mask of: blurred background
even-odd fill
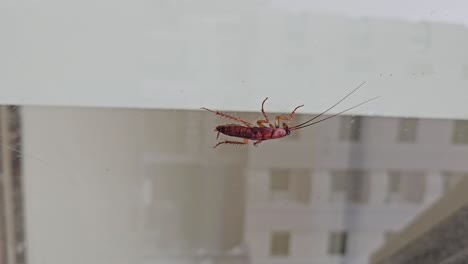
[[[465,103],[468,96],[468,34],[463,15],[463,1],[436,2],[336,1],[281,1],[277,0],[233,1],[100,1],[60,2],[48,0],[38,3],[3,1],[0,5],[1,54],[0,77],[0,264],[104,264],[109,263],[240,264],[304,264],[465,263],[468,259],[468,111]],[[269,118],[290,113],[297,105],[306,104],[297,112],[291,125],[302,123],[330,107],[363,81],[368,81],[358,92],[326,114],[330,115],[378,95],[380,99],[279,140],[262,142],[259,147],[222,145],[213,150],[214,144],[229,137],[216,138],[215,126],[233,122],[200,109],[204,107],[232,114],[252,123],[263,118],[260,111],[263,98],[270,97],[265,106]]]

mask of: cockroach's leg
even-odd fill
[[[293,118],[295,111],[299,108],[304,106],[305,105],[302,105],[298,106],[293,110],[289,116],[276,116],[275,119],[275,123],[276,127],[279,127],[279,120],[284,120],[288,122],[289,123]]]
[[[258,140],[256,141],[252,144],[256,147],[258,147],[258,145],[264,140]]]
[[[234,120],[242,123],[249,127],[253,127],[253,124],[252,124],[237,117],[232,116],[222,112],[218,111],[211,110],[204,107],[200,108],[203,109],[213,113],[217,115],[218,115]]]
[[[279,124],[280,120],[284,120],[288,122],[290,122],[292,118],[289,116],[276,116],[275,119],[275,125],[277,129],[279,126]]]
[[[262,101],[262,106],[261,110],[262,114],[263,115],[265,119],[263,120],[261,120],[257,121],[257,125],[261,127],[265,127],[266,126],[262,125],[266,123],[270,125],[268,126],[273,129],[274,127],[270,122],[270,121],[265,111],[264,110],[264,105],[268,98],[269,97],[265,98],[263,102]]]
[[[300,105],[298,106],[292,111],[290,115],[290,119],[292,119],[294,114],[298,108],[302,107],[305,105]]]
[[[265,98],[263,102],[262,101],[262,106],[261,111],[266,121],[269,123],[269,119],[264,110],[264,105],[266,101],[268,98],[269,97]]]
[[[234,144],[243,145],[248,144],[248,139],[244,139],[244,141],[242,142],[237,141],[233,141],[225,140],[227,141],[220,142],[213,147],[214,148],[215,148],[219,145],[224,144]]]
[[[270,124],[269,120],[259,120],[258,119],[257,124],[259,127],[264,127],[266,126],[262,124],[266,123],[268,124],[270,128],[274,129],[274,126],[271,124]]]

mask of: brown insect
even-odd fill
[[[301,129],[318,123],[339,115],[377,98],[375,97],[338,113],[314,122],[312,121],[323,115],[348,97],[363,85],[365,81],[335,104],[325,111],[309,120],[298,125],[289,127],[285,122],[282,123],[282,127],[280,127],[280,119],[290,123],[296,110],[304,105],[297,106],[288,116],[276,116],[274,125],[270,123],[270,121],[264,110],[264,105],[268,97],[263,100],[261,111],[265,119],[256,121],[258,127],[237,117],[235,117],[219,111],[214,111],[204,107],[200,108],[203,109],[241,123],[244,125],[234,124],[219,125],[213,130],[218,132],[216,139],[218,139],[220,133],[230,136],[245,139],[242,141],[236,141],[228,140],[220,142],[214,146],[214,148],[222,144],[230,144],[247,145],[249,140],[256,140],[253,144],[255,146],[266,140],[277,139],[290,135],[291,131]],[[268,127],[264,125],[268,123]]]

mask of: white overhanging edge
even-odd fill
[[[426,76],[415,79],[398,73],[381,75],[371,72],[367,74],[351,75],[346,72],[316,72],[317,80],[310,88],[294,84],[293,78],[289,87],[277,83],[256,82],[252,83],[246,82],[207,85],[203,82],[195,83],[186,83],[179,81],[148,80],[148,76],[132,76],[132,80],[123,80],[119,71],[111,72],[116,61],[109,61],[107,70],[114,79],[94,80],[88,76],[81,76],[79,71],[70,78],[59,81],[53,80],[28,79],[28,75],[20,67],[14,76],[24,76],[24,79],[12,79],[2,82],[0,104],[33,106],[102,107],[122,108],[188,110],[198,110],[202,107],[225,111],[236,111],[259,112],[262,99],[269,97],[266,107],[269,112],[288,112],[300,104],[305,104],[300,113],[319,113],[326,109],[363,81],[367,81],[366,85],[358,92],[330,112],[331,114],[375,96],[381,96],[377,100],[350,111],[349,114],[373,116],[386,116],[455,119],[468,119],[468,80],[455,80],[449,75]],[[269,9],[285,12],[303,12],[312,10],[316,13],[339,14],[355,17],[363,17],[396,18],[409,21],[436,21],[468,25],[468,17],[462,12],[467,4],[462,1],[445,1],[442,7],[440,1],[414,1],[410,3],[406,1],[372,1],[368,0],[348,1],[314,1],[298,0],[294,1],[274,0],[269,3]],[[10,58],[0,63],[5,69],[15,62],[15,58]],[[90,80],[76,84],[74,78],[80,77]],[[25,33],[33,34],[35,29],[31,26]],[[91,31],[84,37],[92,37],[95,32]],[[11,52],[22,54],[19,49]],[[47,61],[41,63],[47,69]],[[102,23],[102,21],[92,21],[90,23]],[[45,6],[54,4],[45,2]],[[109,37],[108,42],[115,40]],[[81,44],[76,42],[76,48]],[[31,20],[31,24],[37,21]],[[79,59],[78,53],[75,59]]]
[[[286,93],[282,90],[273,90],[268,87],[260,87],[251,90],[245,89],[240,89],[234,92],[209,89],[188,88],[180,89],[167,85],[163,87],[151,86],[151,82],[139,89],[122,88],[118,91],[102,87],[89,90],[57,90],[47,95],[41,94],[39,90],[31,91],[30,96],[26,93],[19,96],[4,89],[0,104],[28,106],[61,107],[89,107],[145,109],[186,110],[204,111],[200,107],[205,107],[215,110],[235,112],[256,112],[260,113],[261,103],[266,96],[270,97],[265,105],[266,112],[287,113],[299,105],[305,105],[296,112],[304,114],[317,114],[327,109],[340,100],[356,86],[357,80],[349,80],[348,85],[343,84],[347,81],[323,83],[323,90],[315,89],[300,91],[295,94]],[[432,118],[443,119],[468,119],[468,108],[466,102],[468,95],[468,86],[455,85],[451,86],[444,86],[445,80],[425,80],[417,81],[399,80],[375,80],[367,81],[365,85],[341,103],[328,112],[331,114],[339,112],[374,97],[380,97],[346,113],[367,116]]]

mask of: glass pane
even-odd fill
[[[358,264],[446,263],[466,262],[468,239],[468,110],[468,33],[466,15],[468,4],[431,1],[422,2],[364,1],[362,5],[325,1],[185,1],[44,1],[40,2],[4,1],[0,5],[0,85],[2,92],[0,98],[0,264],[196,264],[335,263]]]

